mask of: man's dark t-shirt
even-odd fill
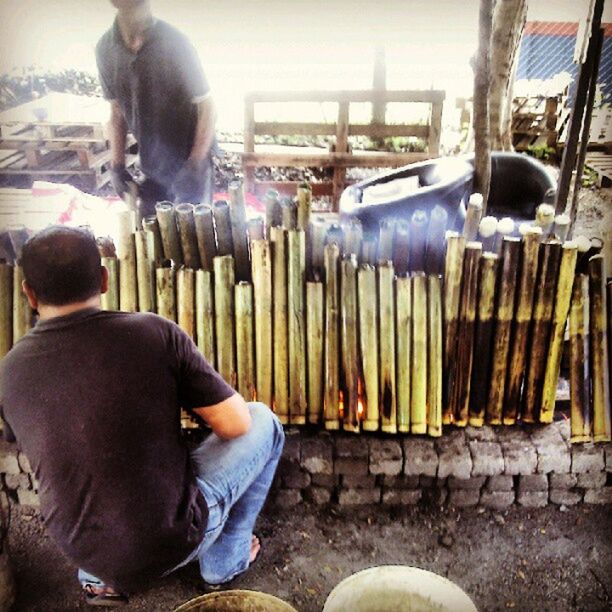
[[[128,590],[169,570],[187,558],[201,541],[208,512],[192,473],[188,451],[180,438],[180,405],[188,409],[219,403],[234,393],[199,353],[193,342],[177,325],[152,314],[130,314],[89,309],[41,322],[14,346],[2,362],[0,387],[3,415],[30,461],[39,484],[42,514],[51,535],[75,564],[117,588]]]

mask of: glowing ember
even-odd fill
[[[338,408],[339,418],[342,419],[344,415],[344,405],[343,392],[339,390],[339,395]]]
[[[363,400],[363,385],[360,377],[358,380],[358,397],[357,410],[358,420],[365,420],[365,404]]]

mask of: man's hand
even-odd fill
[[[111,182],[115,191],[119,197],[123,197],[125,193],[129,188],[129,183],[134,181],[132,176],[125,167],[125,165],[120,164],[111,166],[110,174]]]
[[[191,159],[187,159],[177,174],[172,185],[171,189],[174,195],[175,201],[180,203],[185,202],[192,203],[196,203],[200,201],[204,192],[206,176],[206,164],[208,160],[196,161]]]

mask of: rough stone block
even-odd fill
[[[470,441],[469,446],[473,463],[472,472],[472,476],[491,476],[500,474],[504,472],[504,460],[501,449],[501,445],[497,442],[479,441]]]
[[[16,445],[5,441],[0,440],[0,473],[9,474],[19,474],[21,471],[18,461],[18,453]]]
[[[295,489],[300,489],[309,486],[311,481],[311,477],[309,473],[302,469],[296,461],[286,459],[285,457],[281,457],[277,472],[281,479],[281,483],[284,488]]]
[[[498,491],[503,492],[512,491],[514,487],[514,481],[512,475],[496,475],[488,478],[486,487],[487,491],[494,492]]]
[[[472,459],[469,448],[466,443],[465,433],[460,430],[451,432],[442,438],[437,439],[435,443],[439,458],[438,473],[438,477],[443,478],[453,475],[458,478],[466,479],[470,477],[472,472]]]
[[[344,474],[341,478],[341,485],[343,489],[357,489],[372,488],[376,486],[376,475],[348,474]]]
[[[557,421],[552,424],[553,427],[556,427],[562,437],[565,441],[569,442],[571,435],[571,430],[570,423],[569,419],[565,419],[567,420]]]
[[[612,486],[607,486],[600,489],[586,489],[584,497],[584,502],[590,504],[612,504]]]
[[[340,457],[335,459],[334,464],[334,472],[338,474],[368,475],[369,471],[369,465],[367,457],[359,458]]]
[[[289,460],[300,461],[301,445],[301,435],[299,430],[295,429],[285,430],[285,442],[282,456]]]
[[[369,469],[371,474],[375,474],[396,475],[401,473],[403,465],[403,458],[401,446],[396,440],[378,439],[370,439]]]
[[[578,481],[578,478],[576,474],[569,473],[567,474],[562,474],[551,473],[549,476],[549,484],[551,491],[552,489],[561,490],[566,489],[570,489],[576,486]]]
[[[327,488],[311,486],[307,488],[304,492],[304,498],[311,503],[318,505],[325,505],[331,502],[331,491]]]
[[[517,495],[517,501],[521,506],[529,508],[536,508],[545,507],[548,502],[548,491],[527,491],[519,492]]]
[[[20,505],[24,506],[39,507],[40,505],[40,501],[38,496],[33,490],[19,489],[17,491],[18,501]]]
[[[466,426],[465,431],[468,441],[491,442],[495,442],[498,440],[497,435],[493,427],[486,425],[480,427]]]
[[[480,500],[480,505],[495,510],[502,510],[513,504],[515,500],[515,495],[514,491],[489,491],[485,489],[482,493]]]
[[[589,472],[594,472],[603,471],[605,467],[603,448],[599,445],[591,443],[573,445],[571,451],[572,459],[571,472],[578,474]]]
[[[570,506],[578,504],[583,498],[582,492],[574,489],[551,489],[549,492],[549,499],[552,504]]]
[[[19,452],[18,455],[18,463],[22,471],[26,473],[32,473],[33,469],[32,471],[31,465],[28,458],[27,457],[23,452]]]
[[[399,505],[403,506],[406,505],[416,505],[420,500],[422,495],[421,491],[417,489],[413,490],[405,489],[402,490],[398,489],[392,490],[384,490],[382,496],[382,503],[386,505],[396,506]]]
[[[510,439],[502,441],[502,452],[504,459],[504,473],[510,475],[533,474],[537,471],[538,458],[535,447],[527,437],[522,437],[515,439]]]
[[[548,491],[549,484],[547,476],[544,474],[534,474],[532,475],[523,475],[519,476],[518,489],[518,493],[529,492],[543,492]]]
[[[367,438],[364,436],[357,436],[343,437],[345,436],[335,438],[335,456],[345,458],[368,458],[368,449]]]
[[[399,475],[397,476],[384,476],[383,485],[388,489],[419,489],[419,476],[413,476]]]
[[[612,443],[607,443],[604,445],[605,465],[605,470],[608,472],[612,472]]]
[[[313,438],[302,440],[301,449],[301,464],[306,470],[312,474],[322,473],[325,474],[333,474],[333,463],[331,439],[322,437]]]
[[[322,487],[331,489],[339,484],[340,479],[339,475],[335,474],[311,474],[311,486]]]
[[[435,478],[427,476],[421,476],[419,479],[419,488],[442,488],[446,486],[448,479],[446,478]]]
[[[7,489],[11,490],[24,489],[31,489],[32,486],[29,474],[21,473],[19,474],[5,474],[4,479],[5,484]]]
[[[444,488],[430,488],[421,490],[422,496],[422,501],[427,504],[430,504],[440,506],[444,505],[446,502],[449,494],[448,490],[445,486]]]
[[[458,489],[450,491],[449,498],[449,504],[456,507],[464,507],[475,506],[479,503],[480,497],[480,489]]]
[[[279,508],[290,508],[302,503],[302,494],[300,490],[296,489],[282,489],[277,491],[273,498],[273,505]]]
[[[484,484],[486,480],[486,476],[481,476],[464,479],[457,478],[451,475],[448,479],[448,486],[451,491],[463,489],[468,490],[480,490]]]
[[[404,473],[409,476],[416,476],[425,475],[435,477],[438,469],[438,457],[433,440],[429,440],[410,437],[406,437],[402,442],[405,456]]]
[[[531,433],[531,438],[536,450],[538,457],[538,461],[537,472],[546,474],[551,472],[562,473],[570,472],[571,458],[569,447],[567,443],[556,428],[548,426],[534,427]]]
[[[607,477],[607,472],[602,471],[600,472],[589,472],[581,473],[577,475],[577,486],[587,489],[598,489],[603,487],[606,485]]]
[[[352,489],[340,490],[338,498],[339,505],[361,505],[378,504],[381,500],[381,489],[377,487],[378,488],[366,489]]]

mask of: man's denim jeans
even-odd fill
[[[249,433],[226,442],[212,434],[192,452],[192,460],[199,487],[208,505],[209,513],[206,532],[200,546],[183,562],[176,569],[198,558],[202,577],[211,585],[226,582],[248,569],[252,535],[255,522],[268,494],[284,444],[284,435],[282,425],[269,409],[262,403],[253,402],[248,404],[253,421]],[[103,583],[94,576],[79,569],[79,579],[83,585],[89,583],[97,586]]]

